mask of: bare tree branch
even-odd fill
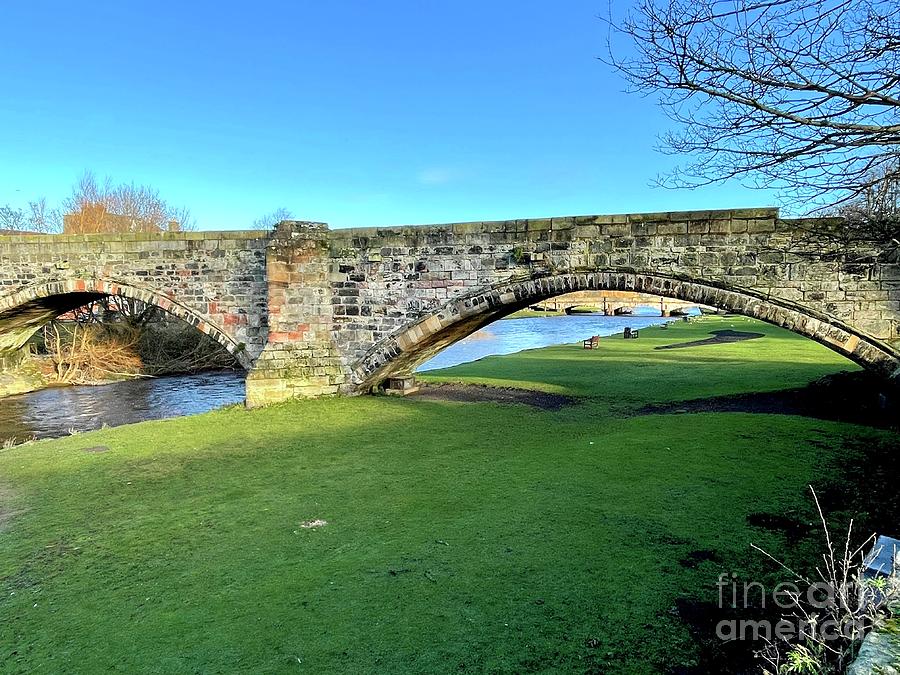
[[[275,227],[278,223],[284,220],[288,220],[292,218],[292,214],[290,210],[284,207],[280,207],[264,215],[254,221],[251,229],[258,230],[270,230]]]
[[[895,0],[642,0],[623,18],[605,17],[610,29],[607,57],[603,58],[626,78],[633,91],[655,96],[677,128],[661,138],[664,152],[694,157],[660,181],[670,187],[696,187],[738,178],[750,186],[778,189],[787,206],[803,213],[867,200],[873,187],[900,181],[900,15]]]
[[[58,211],[48,208],[46,199],[42,197],[28,203],[28,209],[17,208],[7,205],[0,207],[0,231],[35,233],[54,233],[60,230],[60,219]]]

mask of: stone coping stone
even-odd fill
[[[270,235],[269,231],[253,230],[230,230],[228,231],[201,231],[179,232],[141,233],[96,233],[75,235],[71,234],[8,234],[0,235],[0,243],[30,244],[96,242],[175,241],[189,240],[258,239],[268,239]]]
[[[778,207],[750,208],[592,215],[463,222],[439,224],[418,224],[339,228],[329,231],[330,239],[341,239],[353,237],[379,237],[416,231],[421,233],[436,232],[451,232],[459,234],[473,234],[497,232],[519,232],[544,229],[569,229],[578,224],[619,224],[653,222],[680,222],[725,219],[759,219],[778,218]],[[68,234],[0,234],[0,243],[27,243],[82,242],[194,240],[219,239],[269,239],[272,235],[271,231],[255,230],[206,230],[202,231],[147,233],[97,233],[76,235]]]
[[[662,222],[668,221],[683,222],[695,220],[777,218],[780,210],[776,207],[725,209],[693,211],[592,215],[515,219],[492,221],[477,221],[437,224],[418,224],[339,228],[331,231],[330,238],[369,237],[376,237],[406,232],[411,230],[428,231],[450,231],[456,233],[484,233],[500,231],[516,231],[516,227],[529,224],[539,225],[545,221],[553,224],[553,229],[571,227],[575,224],[604,223]]]

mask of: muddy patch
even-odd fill
[[[852,423],[881,428],[897,429],[900,410],[900,394],[881,378],[871,373],[857,372],[853,373],[841,373],[823,378],[805,387],[771,392],[728,395],[670,403],[646,405],[636,410],[635,415],[666,414],[683,414],[713,412],[734,412],[795,415],[833,421]]]
[[[755,512],[746,516],[747,523],[753,527],[783,534],[789,541],[796,542],[810,533],[813,528],[811,523],[805,522],[794,515],[762,512]]]
[[[655,347],[654,350],[663,350],[687,348],[716,344],[720,344],[731,343],[763,338],[765,334],[725,329],[727,330],[711,331],[713,337],[705,339],[682,343],[677,343]]]
[[[679,598],[669,613],[677,617],[687,626],[698,652],[698,663],[688,666],[667,664],[660,670],[667,675],[706,675],[713,672],[722,675],[746,675],[759,672],[760,663],[756,657],[756,650],[762,647],[760,643],[748,640],[721,640],[716,635],[716,628],[720,621],[739,622],[743,620],[756,621],[777,619],[778,617],[761,609],[753,607],[733,609],[727,605],[723,608],[714,602],[707,602],[691,598]]]
[[[683,567],[690,568],[695,568],[704,562],[721,562],[719,556],[715,551],[707,549],[690,551],[686,556],[679,560],[679,564]]]
[[[563,395],[523,389],[500,387],[494,387],[476,384],[457,384],[453,383],[441,384],[419,383],[419,390],[408,397],[417,399],[460,402],[487,402],[507,404],[522,404],[543,410],[557,410],[578,403],[576,398]]]

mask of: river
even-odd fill
[[[605,336],[622,332],[625,327],[640,328],[676,320],[661,318],[657,312],[655,316],[620,316],[610,317],[594,314],[509,319],[495,322],[452,345],[419,367],[419,371],[438,369],[473,361],[492,355],[510,354],[523,350],[576,342],[595,335]]]
[[[216,371],[190,375],[181,375],[125,381],[101,386],[59,387],[0,399],[0,443],[12,438],[22,440],[63,436],[67,434],[142,421],[202,413],[223,406],[242,403],[245,395],[243,372]],[[564,316],[510,319],[496,322],[454,344],[420,367],[421,372],[476,360],[487,356],[579,341],[593,335],[610,335],[621,332],[626,326],[640,328],[673,320],[654,316],[607,317],[598,315]]]

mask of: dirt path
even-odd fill
[[[716,344],[730,343],[762,338],[766,336],[764,334],[751,332],[737,331],[726,329],[727,330],[712,331],[711,333],[714,337],[690,342],[673,344],[655,347],[655,350],[663,350],[688,348]]]
[[[418,399],[463,402],[490,402],[508,404],[523,404],[544,410],[558,410],[564,407],[577,403],[577,399],[563,395],[523,389],[501,387],[473,384],[456,384],[452,383],[440,384],[420,383],[420,390],[409,397]]]

